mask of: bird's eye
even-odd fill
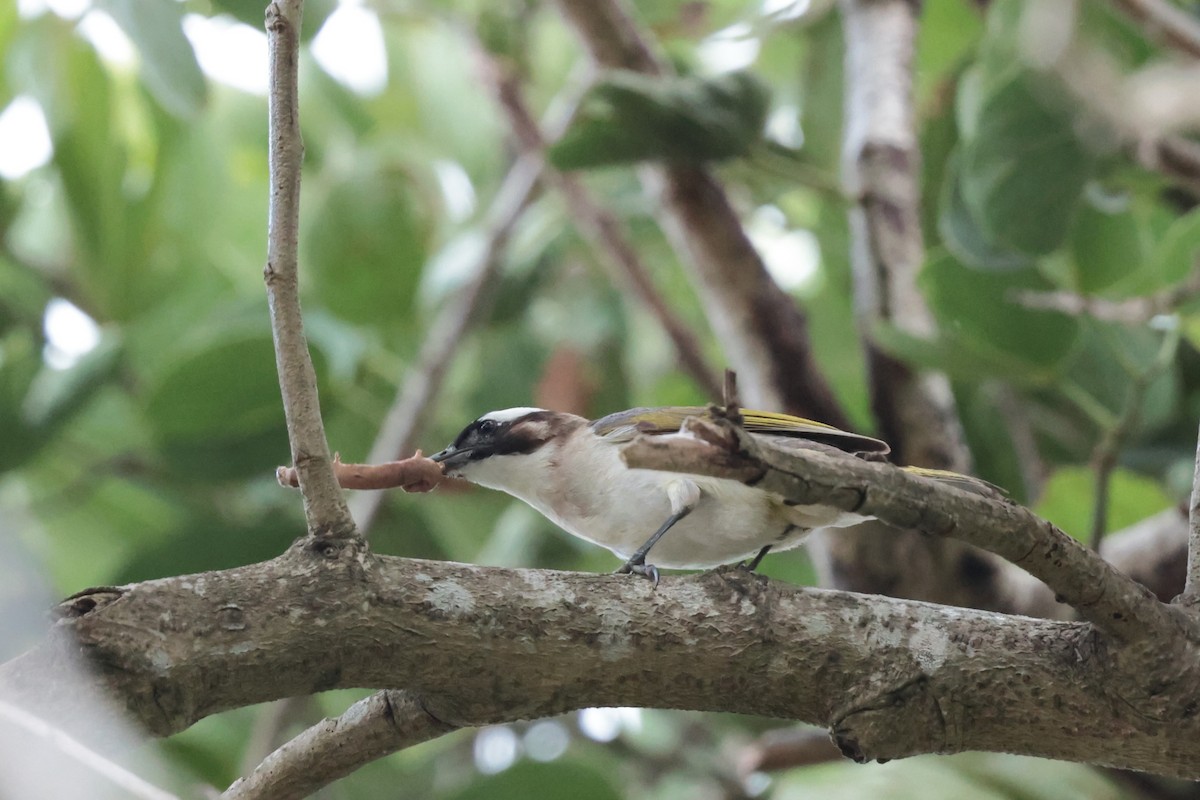
[[[493,420],[484,420],[479,423],[478,428],[479,433],[483,435],[489,435],[495,432],[498,424]]]

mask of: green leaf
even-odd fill
[[[460,792],[448,796],[453,800],[498,800],[502,798],[529,798],[536,797],[540,800],[621,800],[622,795],[610,781],[611,775],[581,763],[559,761],[542,764],[522,762],[496,775],[481,777]]]
[[[990,242],[1033,256],[1051,253],[1065,241],[1084,187],[1094,168],[1094,157],[1075,136],[1072,115],[1055,100],[1032,72],[1009,69],[1004,76],[987,76],[975,118],[962,128],[975,134],[964,140],[960,166],[962,200]]]
[[[53,293],[44,278],[31,269],[0,256],[0,337],[11,328],[20,325],[35,327],[41,327],[44,310]]]
[[[31,427],[51,430],[65,421],[78,411],[113,377],[121,363],[123,352],[119,337],[110,332],[101,339],[100,343],[69,368],[62,370],[44,367],[33,381],[22,406],[24,419]]]
[[[29,388],[42,366],[40,345],[27,329],[15,329],[0,340],[0,432],[0,472],[19,466],[35,454],[48,440],[45,431],[30,425],[25,418],[24,407]]]
[[[939,199],[938,229],[946,248],[968,266],[989,270],[1009,270],[1020,269],[1033,265],[1032,257],[994,241],[965,201],[962,191],[962,179],[959,169],[959,152],[951,155]]]
[[[237,441],[251,435],[276,429],[282,424],[283,414],[276,374],[273,345],[269,333],[237,332],[227,337],[210,341],[192,351],[178,354],[149,393],[146,414],[157,438],[164,443],[191,444]]]
[[[162,536],[137,548],[114,577],[115,582],[123,584],[152,579],[171,574],[184,574],[232,568],[250,562],[269,559],[284,550],[304,530],[298,497],[292,515],[280,509],[260,509],[260,513],[251,519],[235,520],[201,514],[193,510],[183,523]],[[288,495],[281,492],[280,499],[288,499]]]
[[[1136,275],[1145,265],[1150,253],[1151,241],[1145,226],[1134,209],[1127,207],[1117,210],[1107,210],[1091,202],[1083,203],[1071,232],[1070,252],[1075,266],[1076,290],[1084,294],[1094,294],[1105,290]]]
[[[630,72],[614,72],[593,88],[583,102],[579,116],[565,135],[550,148],[550,159],[559,169],[583,169],[653,160],[696,164],[745,156],[761,137],[769,100],[768,90],[750,72],[735,72],[707,80],[693,77],[664,79]]]
[[[1163,342],[1163,333],[1146,328],[1135,328],[1087,319],[1082,325],[1079,345],[1065,371],[1059,389],[1069,393],[1074,403],[1098,403],[1096,416],[1117,416],[1126,407],[1132,379],[1144,371],[1157,357]],[[1170,418],[1178,406],[1180,387],[1176,368],[1171,366],[1155,377],[1146,388],[1139,411],[1138,421],[1140,430],[1156,428]]]
[[[337,316],[363,324],[395,323],[408,316],[433,233],[423,211],[425,200],[413,194],[414,176],[397,165],[364,165],[340,180],[319,201],[311,223],[304,232],[304,264],[311,271],[313,293]]]
[[[918,88],[917,93],[922,105],[938,91],[951,73],[958,69],[963,60],[973,53],[978,45],[978,40],[983,29],[978,11],[967,3],[930,3],[922,9],[920,31],[916,55],[915,74]]]
[[[925,267],[920,279],[943,331],[961,340],[975,356],[989,362],[1002,373],[1019,369],[1009,377],[1036,380],[1048,378],[1072,351],[1079,333],[1078,321],[1059,313],[1028,309],[1012,301],[1012,293],[1024,289],[1047,289],[1047,282],[1034,271],[985,272],[969,269],[948,255],[935,256]]]
[[[1050,521],[1080,541],[1088,541],[1091,535],[1092,515],[1095,493],[1095,479],[1093,470],[1080,466],[1058,468],[1046,484],[1042,497],[1034,509],[1038,515]],[[1118,467],[1110,477],[1107,531],[1115,531],[1140,521],[1173,505],[1173,501],[1166,494],[1158,482]]]
[[[182,31],[184,6],[168,0],[99,0],[98,7],[109,13],[137,47],[141,56],[141,73],[143,81],[153,97],[171,114],[186,119],[194,118],[206,104],[207,85],[191,44]]]
[[[1155,249],[1151,258],[1151,271],[1158,277],[1160,286],[1169,285],[1180,281],[1200,267],[1200,209],[1193,209],[1172,223]]]
[[[844,48],[840,14],[823,14],[816,20],[809,31],[808,47],[799,69],[800,112],[804,152],[813,164],[833,172],[839,168],[841,155],[841,120],[843,116]]]
[[[93,315],[99,319],[126,320],[163,293],[162,276],[150,258],[150,211],[139,202],[127,172],[129,150],[116,122],[120,85],[111,81],[107,68],[66,22],[45,14],[28,25],[14,43],[11,55],[11,70],[17,85],[35,96],[45,113],[54,149],[53,164],[57,169],[71,225],[70,257],[74,260],[75,280]]]

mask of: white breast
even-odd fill
[[[700,490],[700,499],[694,511],[673,526],[654,547],[646,561],[664,568],[708,568],[753,557],[766,544],[778,551],[795,547],[813,527],[842,526],[864,521],[865,517],[822,506],[787,507],[779,497],[734,481],[627,468],[620,459],[618,447],[596,437],[584,428],[572,437],[577,440],[566,447],[553,442],[528,455],[498,456],[473,464],[463,471],[463,476],[475,483],[506,492],[525,501],[571,534],[607,548],[626,559],[660,527],[672,513],[667,491],[671,482],[693,481]]]

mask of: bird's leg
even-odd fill
[[[669,483],[667,490],[671,505],[672,513],[654,534],[640,547],[634,552],[621,568],[617,570],[617,574],[637,574],[651,579],[656,588],[659,582],[659,573],[657,567],[645,563],[646,557],[650,550],[669,529],[693,511],[700,499],[700,489],[693,481],[685,479]]]
[[[621,568],[617,570],[617,574],[637,574],[651,579],[657,588],[659,581],[659,573],[657,567],[645,564],[645,559],[649,551],[660,538],[677,522],[689,514],[693,508],[689,507],[671,515],[663,524],[625,563]]]
[[[765,545],[758,553],[748,564],[741,564],[748,572],[754,572],[760,564],[764,557],[771,549],[773,545]]]

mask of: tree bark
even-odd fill
[[[474,725],[553,715],[581,707],[622,705],[734,712],[801,720],[829,726],[842,752],[858,760],[977,750],[1013,752],[1200,778],[1200,706],[1193,671],[1170,683],[1157,682],[1113,639],[1089,624],[1041,621],[880,597],[789,586],[734,568],[664,579],[659,587],[626,577],[487,568],[368,555],[352,545],[333,552],[309,537],[275,560],[231,570],[152,581],[66,600],[63,618],[42,646],[0,667],[0,691],[44,713],[69,710],[79,692],[100,690],[120,700],[134,718],[159,736],[179,731],[211,713],[277,698],[344,687],[409,687],[432,716],[450,725]],[[80,653],[95,667],[90,686],[62,679],[69,654]]]

